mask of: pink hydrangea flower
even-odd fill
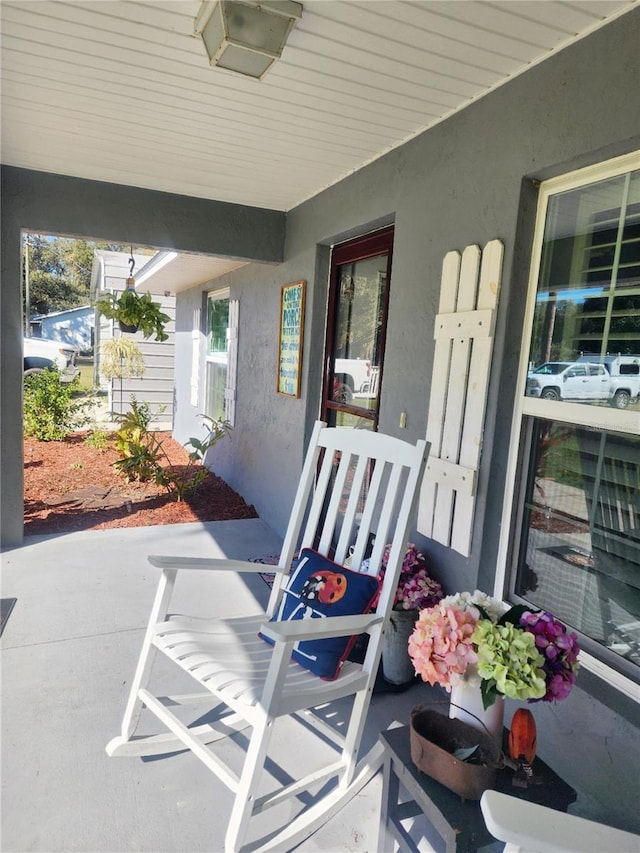
[[[464,610],[439,604],[433,607],[422,610],[408,642],[408,650],[414,666],[415,672],[432,685],[439,684],[450,691],[453,684],[464,675],[469,665],[477,663],[477,656],[471,639],[480,616],[479,611],[473,607]]]

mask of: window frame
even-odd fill
[[[229,344],[229,320],[227,324],[226,341],[226,348],[223,360],[221,352],[210,353],[210,341],[212,332],[209,326],[209,301],[219,301],[226,300],[231,303],[229,287],[206,292],[205,329],[205,347],[204,370],[204,391],[203,408],[208,417],[213,417],[207,413],[210,397],[210,389],[208,381],[208,364],[225,364],[226,369],[225,378],[225,385],[223,391],[223,408],[222,419],[227,419],[227,410],[226,393],[230,357]]]
[[[620,157],[544,181],[540,184],[535,222],[519,363],[517,377],[505,483],[505,489],[494,591],[494,595],[512,603],[517,599],[514,592],[518,552],[523,533],[521,508],[526,488],[531,448],[531,432],[534,418],[563,421],[580,426],[592,427],[597,425],[601,430],[637,435],[638,412],[554,400],[546,400],[526,396],[525,392],[536,301],[544,240],[544,233],[549,201],[552,196],[640,169],[640,150]],[[582,649],[579,661],[585,668],[636,702],[640,703],[640,684],[611,666],[601,658]]]

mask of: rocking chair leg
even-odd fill
[[[146,684],[156,650],[151,644],[154,626],[165,618],[175,583],[177,572],[173,570],[164,570],[161,576],[156,593],[136,670],[133,679],[123,718],[120,741],[125,742],[130,739],[137,726],[143,703],[139,698],[139,689]]]
[[[356,768],[358,746],[361,742],[366,720],[366,716],[372,693],[372,685],[370,684],[369,689],[365,692],[358,693],[355,697],[350,720],[345,739],[342,755],[342,759],[344,763],[344,770],[339,781],[339,786],[346,789],[351,785]]]
[[[257,795],[258,788],[270,741],[271,732],[273,727],[273,718],[265,716],[263,720],[254,726],[245,761],[230,818],[225,839],[225,853],[240,853],[245,840]]]

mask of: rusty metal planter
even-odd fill
[[[465,799],[478,801],[485,790],[494,786],[497,772],[503,765],[501,749],[492,738],[458,719],[450,719],[446,716],[428,708],[418,706],[411,711],[410,736],[412,761],[419,769]],[[474,757],[479,763],[470,763],[457,759],[453,754],[456,750],[477,745],[479,745]]]

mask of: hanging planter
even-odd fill
[[[100,374],[110,382],[115,379],[119,379],[120,391],[120,414],[124,412],[123,395],[123,379],[134,377],[141,377],[145,371],[145,366],[143,354],[134,340],[122,337],[109,339],[100,346]]]
[[[96,307],[105,317],[118,321],[121,331],[131,333],[138,331],[142,331],[144,337],[148,338],[154,335],[156,341],[166,341],[169,335],[164,331],[165,325],[170,321],[170,317],[161,311],[159,303],[153,302],[149,293],[139,294],[133,290],[127,289],[118,296],[112,293],[108,294],[104,298],[96,302]]]
[[[135,289],[135,280],[133,276],[133,271],[135,264],[132,246],[131,255],[129,259],[130,273],[126,281],[126,288],[119,296],[111,292],[96,302],[96,307],[101,314],[118,322],[120,330],[125,333],[134,333],[141,330],[145,339],[154,335],[156,341],[165,341],[169,338],[164,330],[166,323],[170,322],[170,317],[161,311],[160,303],[153,302],[149,293],[138,294]]]
[[[145,373],[145,364],[143,354],[135,342],[129,339],[114,338],[103,343],[100,352],[100,373],[106,380],[140,377]]]

